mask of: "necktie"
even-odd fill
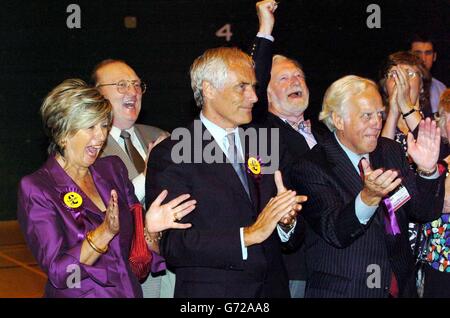
[[[311,127],[311,125],[310,120],[304,120],[306,121],[301,121],[298,125],[298,130],[300,130],[308,134],[312,134]]]
[[[303,120],[303,116],[300,121],[296,122],[291,122],[293,121],[286,120],[289,125],[295,130],[302,135],[307,143],[309,148],[312,149],[317,143],[316,139],[312,133],[310,120]]]
[[[361,179],[364,185],[364,170],[362,164],[363,159],[365,159],[365,157],[362,157],[359,162],[358,165],[358,167]]]
[[[394,298],[398,298],[399,294],[398,282],[397,281],[396,277],[394,273],[392,273],[391,277],[390,288],[390,292],[389,292],[391,297]]]
[[[137,150],[132,143],[130,137],[130,133],[125,130],[122,130],[120,136],[123,138],[125,146],[126,151],[129,157],[133,163],[138,173],[142,173],[143,172],[145,168],[145,164],[143,159]]]
[[[245,168],[243,162],[243,160],[239,160],[241,156],[239,155],[235,142],[235,135],[232,131],[232,133],[228,133],[226,136],[228,140],[229,144],[228,149],[228,158],[230,161],[242,184],[245,190],[249,196],[250,198],[247,176],[245,172]]]
[[[311,128],[311,124],[310,120],[305,120],[301,119],[300,121],[296,122],[288,120],[286,120],[289,125],[295,130],[297,131],[301,131],[308,134],[312,134]]]

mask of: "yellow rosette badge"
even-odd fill
[[[247,162],[248,169],[251,170],[249,171],[255,175],[259,175],[261,172],[261,165],[258,159],[254,157],[250,157]]]
[[[64,195],[63,200],[66,205],[67,206],[72,209],[74,209],[78,208],[82,205],[83,201],[81,195],[75,192],[69,192]]]

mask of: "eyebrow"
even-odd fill
[[[413,50],[414,53],[422,53],[422,52],[426,53],[430,53],[434,51],[433,49],[428,49],[426,50]]]
[[[251,86],[255,87],[259,84],[258,82],[254,82],[253,84],[249,82],[242,81],[238,83],[237,82],[236,86],[243,85]]]

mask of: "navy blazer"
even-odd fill
[[[265,242],[248,247],[248,260],[243,260],[240,237],[240,228],[248,226],[254,223],[259,213],[276,191],[273,175],[263,175],[258,182],[249,172],[247,175],[249,183],[250,197],[246,193],[238,177],[230,163],[207,163],[202,159],[196,163],[174,163],[171,153],[178,141],[166,139],[154,148],[148,164],[146,183],[146,201],[153,200],[163,188],[169,190],[169,200],[183,193],[189,193],[198,203],[194,211],[183,218],[183,222],[192,223],[192,228],[185,230],[168,230],[163,236],[160,246],[167,263],[176,273],[175,297],[228,297],[242,297],[246,298],[265,297],[289,297],[287,275],[281,259],[280,240],[276,230]],[[194,139],[189,142],[193,150],[188,156],[191,160],[195,159],[195,152],[214,146],[220,149],[213,138],[209,141],[204,140],[198,144],[196,151]],[[194,136],[194,128],[192,124],[187,130]],[[245,155],[257,157],[257,153],[250,153]],[[284,169],[283,158],[279,168]],[[206,129],[202,123],[202,135]],[[219,150],[219,155],[224,158],[223,152]]]

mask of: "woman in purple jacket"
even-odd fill
[[[135,228],[131,208],[139,203],[134,194],[133,184],[129,181],[126,167],[118,157],[97,158],[107,138],[112,117],[111,104],[94,88],[89,87],[81,80],[69,79],[57,86],[46,98],[41,108],[41,114],[45,128],[50,138],[49,158],[39,170],[21,180],[18,192],[18,219],[27,242],[35,258],[48,277],[45,292],[45,297],[142,297],[141,287],[129,263],[129,259]],[[167,191],[163,191],[145,214],[145,241],[152,254],[151,266],[153,271],[163,270],[164,260],[157,253],[159,232],[169,228],[185,229],[191,226],[175,222],[195,208],[195,200],[184,202],[190,195],[182,195],[166,204],[160,205],[167,195]]]

